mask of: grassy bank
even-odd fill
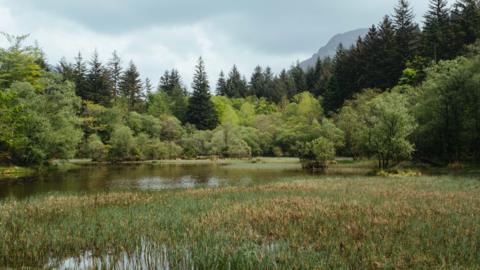
[[[322,180],[314,178],[284,180],[267,185],[210,189],[175,190],[152,193],[135,192],[69,196],[60,194],[21,201],[8,201],[0,204],[0,265],[9,267],[54,265],[65,263],[71,266],[77,263],[93,262],[105,266],[116,262],[119,267],[131,268],[136,266],[167,265],[174,268],[222,269],[311,268],[329,269],[334,268],[390,268],[471,269],[480,267],[480,181],[474,178],[441,176],[437,177],[389,178],[371,177],[333,177]]]

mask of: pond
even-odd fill
[[[44,194],[52,192],[82,193],[130,190],[157,190],[177,188],[210,187],[216,187],[228,185],[247,185],[272,181],[285,177],[308,175],[302,169],[297,159],[280,159],[266,162],[236,161],[216,163],[212,162],[197,162],[171,163],[116,165],[84,165],[77,169],[65,172],[51,172],[38,176],[10,181],[0,181],[0,200],[9,197],[21,199],[36,195]]]

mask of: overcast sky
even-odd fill
[[[37,41],[47,54],[50,63],[57,63],[64,55],[70,62],[79,51],[89,57],[96,48],[102,59],[108,59],[115,48],[126,65],[130,59],[136,63],[143,77],[149,77],[156,84],[160,75],[167,69],[177,68],[183,76],[185,85],[190,85],[194,65],[199,55],[204,58],[210,78],[211,86],[215,85],[216,78],[220,70],[229,71],[234,62],[247,77],[257,64],[271,66],[275,72],[288,67],[297,61],[307,59],[335,34],[366,27],[378,23],[385,14],[391,14],[397,0],[212,0],[204,1],[192,0],[0,0],[0,31],[12,34],[31,34],[31,41]],[[419,22],[423,21],[422,16],[427,8],[427,0],[410,0]],[[3,39],[0,44],[6,45]]]

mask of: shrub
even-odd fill
[[[323,170],[327,168],[329,161],[334,159],[336,151],[334,143],[327,139],[322,137],[321,137],[313,141],[305,144],[299,147],[300,155],[301,162],[304,169],[318,170]]]
[[[111,147],[109,153],[109,161],[119,161],[138,160],[138,155],[137,157],[138,152],[135,139],[132,130],[126,126],[121,125],[116,127],[112,133],[109,143]]]
[[[108,152],[108,146],[103,143],[100,137],[96,134],[93,134],[88,137],[86,144],[86,153],[84,153],[94,161],[103,161],[107,158]]]

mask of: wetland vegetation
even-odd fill
[[[39,45],[26,45],[28,35],[19,36],[2,33],[10,44],[0,49],[0,268],[163,269],[480,269],[480,185],[478,165],[480,161],[480,28],[480,4],[473,0],[456,0],[450,9],[445,0],[432,0],[423,26],[418,25],[407,0],[399,0],[392,17],[386,16],[351,48],[339,47],[334,58],[319,59],[314,67],[304,69],[298,64],[275,74],[270,67],[256,67],[248,82],[235,65],[228,74],[220,73],[214,96],[203,57],[197,60],[190,89],[185,85],[179,72],[173,69],[164,72],[155,88],[147,77],[143,79],[132,60],[125,66],[116,52],[104,63],[96,51],[87,61],[80,52],[73,62],[65,59],[51,64]]]

